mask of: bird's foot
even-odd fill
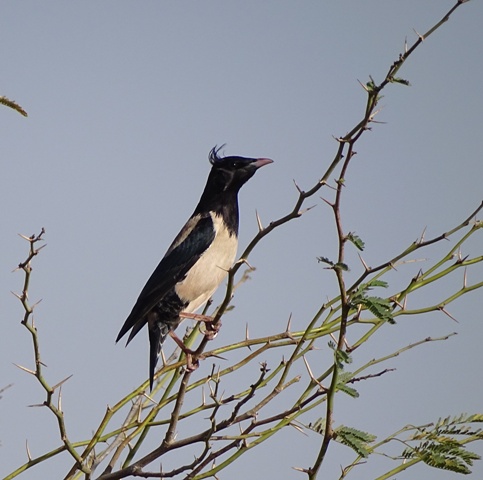
[[[192,357],[194,356],[190,354],[186,354],[186,361],[187,359],[186,367],[187,371],[192,372],[196,370],[199,366],[199,357]]]
[[[185,312],[181,312],[180,317],[185,318],[191,319],[196,321],[204,323],[206,327],[202,332],[209,341],[215,338],[217,334],[221,327],[221,321],[214,323],[214,317],[206,315]]]
[[[215,323],[211,322],[212,323],[205,323],[205,329],[201,330],[204,336],[209,340],[213,340],[216,336],[222,325],[220,321],[219,321]]]

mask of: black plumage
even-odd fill
[[[226,276],[236,256],[239,218],[238,207],[238,193],[241,187],[255,174],[256,170],[273,161],[265,158],[258,159],[235,156],[222,157],[218,155],[220,149],[215,147],[211,150],[209,158],[212,166],[206,185],[198,204],[190,218],[178,234],[141,292],[130,314],[119,332],[116,343],[131,329],[127,343],[147,324],[150,344],[150,385],[152,389],[155,369],[161,350],[162,344],[169,333],[175,330],[181,321],[180,313],[192,313],[206,303]]]

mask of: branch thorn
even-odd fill
[[[413,30],[418,37],[421,41],[424,41],[425,39],[424,35],[419,34],[416,30],[416,29],[413,28]]]
[[[443,305],[439,307],[439,310],[446,314],[448,317],[457,323],[459,323],[457,319],[455,318],[446,310],[444,305]]]
[[[292,318],[292,313],[290,313],[287,324],[285,332],[290,333],[291,324]]]
[[[26,448],[26,451],[29,463],[32,459],[28,443],[28,441],[27,439],[25,444]]]
[[[52,393],[54,391],[59,387],[61,387],[63,383],[64,383],[68,380],[73,376],[73,374],[69,375],[69,376],[62,380],[52,387],[51,388]],[[60,396],[60,391],[59,394]]]
[[[20,369],[30,374],[35,375],[36,375],[36,372],[32,370],[15,363],[12,364],[14,365]]]
[[[358,82],[367,93],[369,93],[369,89],[367,87],[364,83],[357,79]]]
[[[257,209],[256,212],[256,216],[259,232],[262,232],[264,229],[259,215]]]
[[[314,376],[305,355],[303,355],[303,359],[310,378],[311,378],[312,381],[319,386],[322,391],[326,391],[327,390]]]
[[[370,270],[370,266],[369,268],[368,266],[360,254],[358,252],[358,256],[360,260],[363,265],[366,272]]]
[[[293,182],[300,195],[303,195],[304,194],[303,190],[299,187],[294,178],[293,181]]]

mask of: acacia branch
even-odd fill
[[[68,437],[65,424],[64,415],[61,406],[61,392],[60,388],[64,382],[71,377],[68,377],[55,385],[51,387],[43,375],[43,364],[41,360],[39,341],[38,333],[33,320],[33,314],[36,304],[31,305],[29,301],[29,291],[32,269],[31,263],[34,257],[38,255],[41,250],[45,245],[37,247],[37,244],[42,241],[46,230],[42,228],[40,234],[28,236],[20,235],[21,237],[29,242],[29,253],[26,259],[18,265],[17,270],[22,270],[24,273],[24,282],[21,294],[14,294],[20,301],[24,310],[24,316],[21,323],[26,327],[30,334],[32,339],[34,354],[35,369],[30,369],[17,365],[21,369],[35,376],[45,392],[46,398],[42,403],[34,406],[45,406],[53,413],[57,421],[59,433],[63,446],[47,454],[36,459],[31,459],[14,472],[6,477],[6,479],[13,478],[21,472],[46,459],[65,450],[74,458],[78,466],[84,473],[88,473],[89,469],[81,464],[81,458],[75,449]],[[56,390],[59,390],[57,406],[53,403],[53,397]]]

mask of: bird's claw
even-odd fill
[[[199,366],[199,356],[196,356],[194,351],[193,353],[187,353],[186,356],[186,369],[188,372],[192,372],[196,370]]]
[[[212,340],[215,338],[219,331],[222,325],[220,321],[219,321],[215,323],[213,322],[205,323],[205,329],[203,330],[200,329],[203,334],[208,340]]]
[[[200,322],[205,324],[205,330],[200,329],[203,334],[209,340],[213,340],[216,336],[221,327],[221,321],[214,322],[214,317],[206,315],[185,312],[181,312],[180,315],[181,318],[186,318]]]

